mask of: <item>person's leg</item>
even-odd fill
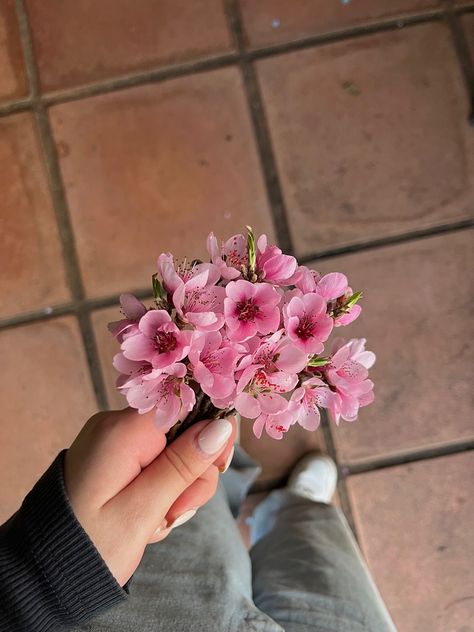
[[[257,507],[252,519],[251,537],[255,543],[250,552],[253,570],[253,595],[256,606],[273,618],[288,632],[393,632],[395,628],[364,562],[344,516],[336,507],[312,500],[286,489],[273,492]]]
[[[254,606],[251,593],[251,574],[250,561],[228,506],[224,490],[220,487],[216,495],[208,504],[201,508],[193,519],[172,532],[164,541],[148,546],[144,557],[132,580],[129,599],[125,602],[86,625],[75,629],[90,632],[224,632],[246,632],[254,630],[260,632],[283,632],[281,627]]]

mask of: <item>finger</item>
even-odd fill
[[[143,523],[154,531],[179,496],[207,470],[225,448],[234,428],[233,424],[226,419],[219,419],[210,422],[206,420],[195,424],[164,449],[160,455],[114,499],[136,514],[141,514]]]
[[[160,525],[160,530],[155,532],[150,538],[149,543],[157,542],[162,539],[162,531],[170,531],[184,522],[179,523],[179,518],[191,519],[195,515],[191,512],[196,511],[208,502],[214,495],[217,489],[218,477],[218,470],[215,465],[211,465],[206,472],[185,490],[172,505],[165,518]]]
[[[232,422],[233,428],[232,434],[224,450],[219,456],[214,463],[221,473],[225,472],[228,468],[232,459],[234,452],[234,447],[235,439],[237,432],[237,419],[235,415],[231,415],[227,419]]]

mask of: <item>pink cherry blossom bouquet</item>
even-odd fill
[[[253,433],[259,438],[264,428],[273,439],[280,439],[295,423],[312,432],[320,424],[320,409],[325,408],[334,422],[356,420],[360,408],[374,401],[373,382],[368,379],[368,370],[375,362],[375,355],[365,349],[365,339],[335,339],[327,353],[324,345],[335,327],[344,327],[356,319],[362,310],[358,303],[362,293],[352,291],[344,274],[336,272],[323,275],[297,263],[296,258],[284,254],[263,235],[256,239],[248,226],[247,236],[235,235],[220,245],[212,232],[206,240],[210,261],[175,262],[171,253],[160,254],[153,280],[154,307],[148,309],[133,295],[125,294],[120,297],[124,319],[109,324],[109,329],[122,346],[112,361],[119,374],[116,386],[126,397],[130,406],[143,413],[154,409],[156,423],[172,440],[195,421],[229,414],[234,411],[253,421]]]

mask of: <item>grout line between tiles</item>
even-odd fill
[[[454,46],[458,59],[466,89],[469,102],[469,106],[468,119],[470,124],[474,126],[474,61],[471,56],[459,15],[455,11],[451,0],[445,0],[446,4],[446,21],[450,28]]]
[[[244,54],[250,61],[288,53],[346,40],[399,29],[419,25],[425,23],[438,21],[443,18],[444,12],[443,8],[438,8],[418,14],[401,14],[397,16],[379,20],[324,33],[320,33],[295,40],[247,50]]]
[[[120,294],[106,296],[97,298],[90,298],[79,301],[65,303],[30,312],[23,313],[0,319],[0,330],[20,325],[32,323],[55,318],[67,314],[76,314],[80,312],[86,313],[112,306],[118,306]],[[129,291],[140,299],[148,299],[152,301],[153,297],[150,293],[150,288],[145,289],[131,290]]]
[[[52,134],[47,111],[39,95],[39,77],[34,55],[26,9],[23,0],[16,0],[15,3],[27,75],[30,88],[31,99],[39,137],[56,219],[58,226],[66,275],[71,294],[88,363],[91,378],[98,406],[105,409],[107,405],[104,382],[100,366],[99,357],[89,314],[80,307],[79,303],[84,297],[84,291],[74,241],[74,237]]]
[[[46,93],[42,98],[43,102],[49,106],[90,97],[152,83],[157,83],[185,76],[193,75],[234,65],[238,60],[238,56],[235,52],[210,58],[159,68],[149,71],[138,73],[134,73],[79,87]]]
[[[278,243],[284,252],[290,254],[294,251],[282,192],[277,171],[275,158],[271,142],[269,128],[267,123],[255,69],[252,63],[245,58],[244,51],[244,40],[240,18],[239,9],[235,0],[225,0],[225,8],[229,29],[232,35],[239,54],[239,66],[241,73],[247,102],[251,117],[254,135],[258,151],[268,199],[275,227]]]
[[[424,448],[403,453],[379,457],[358,462],[349,462],[341,464],[341,469],[344,476],[348,476],[376,471],[382,469],[400,466],[406,464],[462,453],[470,451],[474,451],[474,439],[455,442],[445,445],[428,448]]]
[[[2,330],[52,319],[69,314],[74,314],[76,310],[72,303],[68,303],[45,308],[43,309],[24,313],[0,319],[0,331]]]
[[[417,230],[399,235],[374,239],[368,242],[361,242],[322,251],[316,251],[307,255],[299,256],[298,261],[302,264],[310,263],[319,260],[328,259],[343,255],[367,251],[400,244],[413,242],[432,237],[470,229],[474,227],[474,219],[467,219],[452,223],[438,226],[426,229]]]
[[[470,2],[472,3],[462,6],[454,5],[453,10],[457,15],[468,14],[474,12],[474,2]]]
[[[0,118],[5,117],[18,112],[22,112],[27,111],[32,109],[33,103],[31,99],[28,97],[0,104]]]

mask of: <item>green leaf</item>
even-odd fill
[[[328,364],[330,360],[329,358],[323,357],[317,358],[319,357],[314,357],[309,360],[308,365],[308,366],[315,367],[324,366]]]
[[[247,230],[247,244],[249,267],[250,271],[254,274],[256,267],[256,248],[255,239],[252,228],[250,226],[246,226]]]
[[[152,275],[153,294],[155,299],[157,300],[166,299],[167,295],[165,290],[162,285],[160,281],[157,277],[157,273],[156,273]]]
[[[353,294],[347,301],[345,307],[349,308],[356,304],[362,296],[362,292],[358,291]]]

